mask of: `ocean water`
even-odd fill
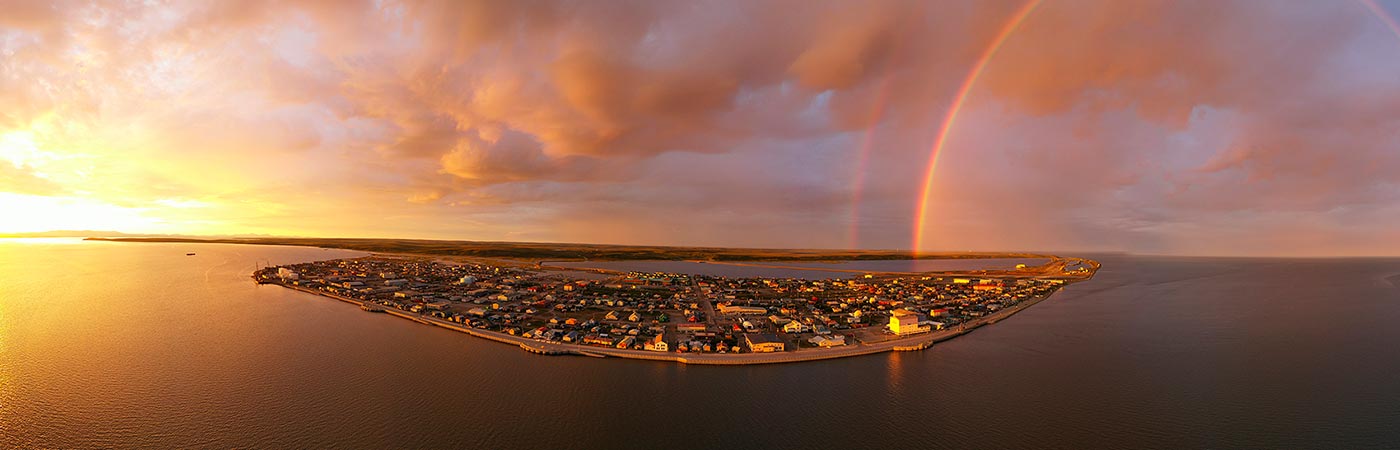
[[[1102,255],[1099,275],[1001,322],[926,350],[788,365],[712,367],[641,361],[530,355],[513,347],[358,309],[336,301],[251,282],[248,275],[256,266],[360,255],[355,252],[288,247],[0,240],[0,448],[896,448],[1400,448],[1400,290],[1388,278],[1400,273],[1400,259],[1223,259]]]

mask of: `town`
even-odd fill
[[[881,343],[948,330],[963,329],[1026,302],[1045,298],[1065,284],[1065,279],[1038,277],[969,278],[920,275],[854,274],[849,279],[739,278],[663,273],[585,271],[438,261],[422,258],[372,256],[263,268],[253,274],[259,284],[277,284],[359,303],[365,311],[406,313],[438,322],[535,341],[591,348],[701,354],[801,352]]]

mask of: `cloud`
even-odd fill
[[[239,232],[493,238],[731,245],[850,246],[907,247],[933,139],[965,75],[1022,2],[786,1],[746,2],[392,1],[202,2],[148,7],[138,4],[5,2],[0,21],[0,131],[25,130],[43,136],[43,151],[66,156],[45,167],[5,167],[3,191],[77,192],[117,205],[184,197],[207,203],[200,219]],[[977,249],[1076,248],[1181,251],[1256,252],[1291,235],[1313,235],[1297,251],[1379,233],[1335,224],[1400,219],[1400,212],[1380,207],[1400,199],[1400,72],[1395,39],[1363,6],[1257,1],[1044,1],[1011,36],[978,79],[938,165],[929,232],[942,247]],[[1277,235],[1269,239],[1230,239],[1222,227],[1234,219]]]
[[[0,161],[0,192],[45,196],[53,196],[65,193],[65,189],[60,185],[35,173],[31,167],[11,164],[7,162]]]

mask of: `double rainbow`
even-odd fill
[[[951,130],[963,105],[979,77],[990,61],[1005,42],[1040,4],[1042,0],[1031,0],[1017,9],[982,53],[957,91],[935,139],[925,174],[922,193],[919,197],[913,235],[912,251],[916,254],[920,251],[924,242],[924,231],[927,220],[929,200],[932,194],[932,186],[939,159]]]
[[[982,53],[973,66],[957,91],[940,127],[931,149],[924,180],[923,189],[916,206],[916,213],[911,251],[916,255],[921,251],[925,242],[925,228],[928,222],[928,208],[939,158],[943,152],[951,130],[970,92],[989,62],[1007,40],[1042,2],[1042,0],[1030,0],[1017,9]],[[1389,29],[1391,33],[1400,39],[1400,24],[1389,13],[1374,0],[1357,0],[1364,6]]]

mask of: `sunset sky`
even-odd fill
[[[67,229],[203,235],[244,234],[822,248],[911,248],[927,250],[1104,250],[1203,255],[1400,255],[1400,25],[1400,1],[769,1],[316,1],[0,1],[0,233]]]

